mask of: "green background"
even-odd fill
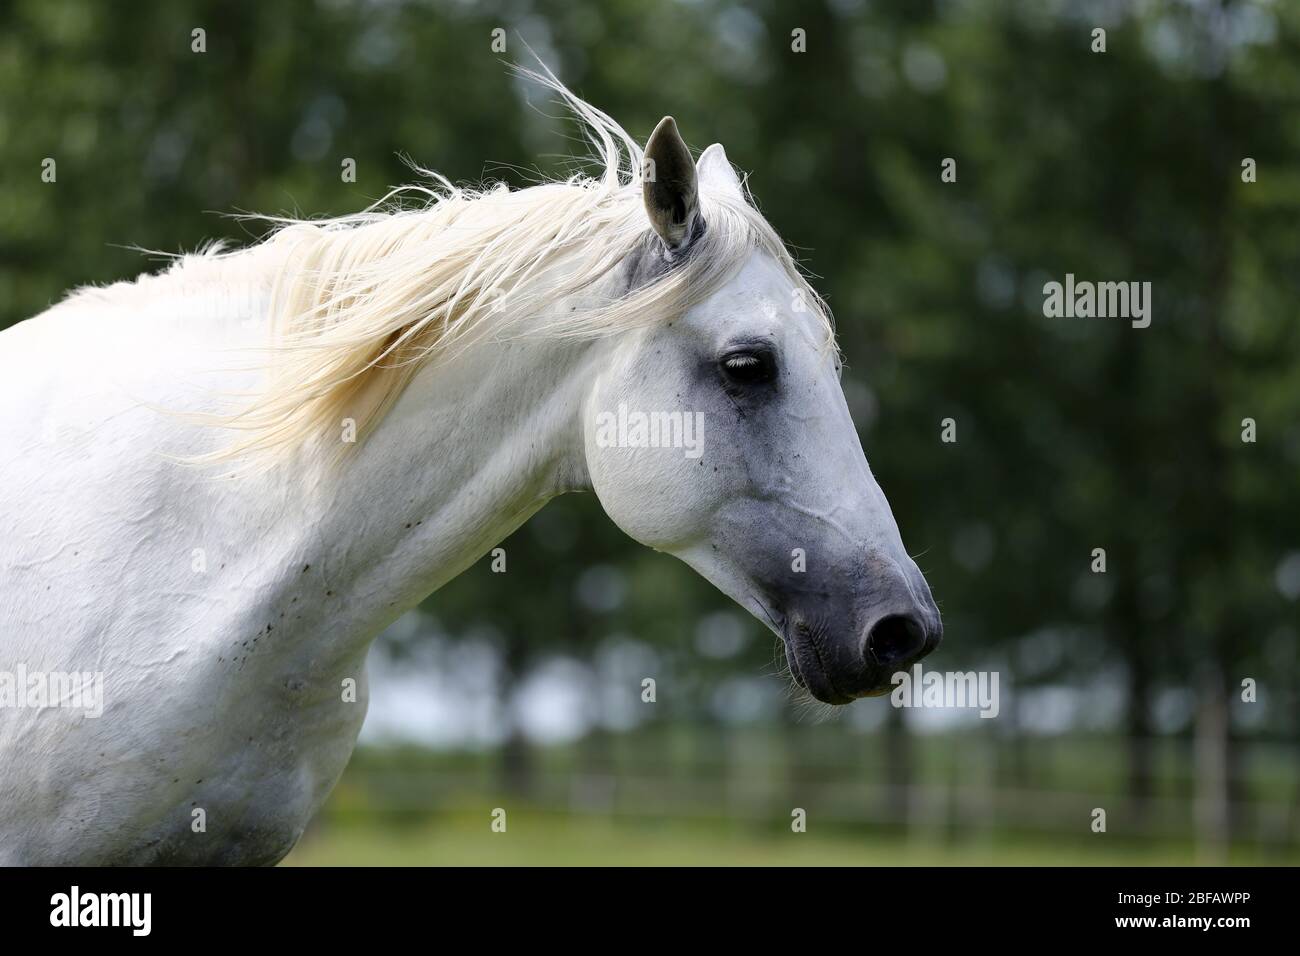
[[[1300,5],[1292,3],[837,2],[466,2],[104,3],[0,2],[0,328],[36,314],[77,284],[114,282],[158,265],[131,247],[176,252],[216,238],[255,239],[229,212],[333,214],[355,211],[412,176],[402,155],[459,181],[503,180],[517,186],[567,169],[577,133],[545,93],[510,78],[507,62],[529,62],[525,39],[568,85],[642,138],[669,112],[696,150],[719,140],[834,309],[847,364],[845,387],[870,462],[944,612],[947,637],[928,667],[1001,673],[1000,717],[932,723],[873,699],[832,715],[790,693],[773,638],[685,568],[622,537],[588,495],[558,500],[510,539],[505,577],[480,562],[379,644],[390,669],[432,667],[486,654],[481,732],[448,739],[371,734],[291,862],[993,863],[1296,861],[1300,845],[1300,507],[1300,337],[1294,312],[1300,272]],[[1152,282],[1153,325],[1140,331],[1119,320],[1044,318],[1042,285],[1069,272],[1082,279]],[[582,700],[578,730],[548,737],[524,720],[526,697],[549,672]],[[640,703],[640,677],[657,677],[658,702]],[[794,807],[808,811],[808,833],[790,832]],[[944,157],[957,159],[957,183],[939,181]],[[939,441],[942,419],[957,421],[957,443]],[[1107,833],[1090,831],[1094,807],[1107,809]],[[1106,549],[1107,573],[1091,573],[1092,549]],[[507,833],[489,830],[496,807],[508,810]],[[40,181],[44,158],[57,160],[57,183]],[[356,159],[357,182],[341,182],[342,159]],[[206,30],[206,53],[191,52],[192,29]],[[1242,442],[1242,419],[1256,421],[1257,442]],[[506,30],[506,54],[492,52],[493,29]],[[1257,182],[1242,182],[1244,158],[1257,161]],[[1106,29],[1106,52],[1092,52],[1094,27]],[[1256,681],[1258,700],[1241,700],[1242,680]],[[806,53],[791,50],[794,29],[806,31]]]

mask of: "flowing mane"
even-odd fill
[[[580,123],[594,149],[599,175],[580,175],[512,191],[504,184],[474,189],[457,186],[436,172],[421,170],[433,184],[401,186],[361,213],[317,221],[264,217],[276,227],[255,249],[272,244],[284,250],[272,290],[270,369],[266,387],[255,399],[216,423],[241,433],[230,445],[206,458],[213,461],[280,455],[338,430],[343,418],[355,420],[360,437],[368,433],[423,364],[447,359],[481,337],[533,336],[592,338],[666,320],[710,296],[735,274],[755,248],[780,261],[824,323],[828,348],[835,340],[828,312],[773,229],[740,191],[701,189],[700,207],[707,229],[686,258],[645,283],[618,289],[618,295],[581,307],[549,308],[612,272],[651,236],[642,200],[642,149],[618,123],[568,90],[551,75],[519,71],[555,91]],[[245,255],[251,250],[213,253],[221,257]],[[421,200],[414,209],[402,204],[413,195]]]

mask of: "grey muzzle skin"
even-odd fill
[[[888,693],[894,673],[906,670],[933,651],[940,644],[944,627],[927,583],[909,558],[904,569],[891,560],[872,560],[870,573],[853,581],[837,581],[835,587],[816,587],[816,582],[796,574],[783,575],[785,586],[765,587],[767,602],[777,616],[793,678],[820,701],[841,705],[861,697]]]

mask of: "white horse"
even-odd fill
[[[555,84],[590,133],[604,172],[519,190],[462,191],[439,177],[418,208],[383,205],[338,221],[289,222],[247,250],[188,255],[161,274],[75,293],[43,314],[0,333],[0,863],[276,863],[291,849],[345,768],[366,712],[366,651],[383,628],[478,559],[555,495],[591,489],[615,523],[640,543],[681,558],[781,636],[794,678],[818,699],[836,704],[889,689],[889,676],[933,650],[942,635],[938,612],[865,459],[839,384],[839,362],[828,317],[773,230],[753,207],[719,144],[694,160],[667,117],[642,150],[615,122]]]

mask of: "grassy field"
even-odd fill
[[[519,810],[510,813],[506,833],[492,833],[484,815],[446,815],[433,822],[392,826],[370,821],[328,822],[311,830],[284,863],[291,866],[380,865],[411,866],[440,865],[672,865],[801,866],[984,865],[1054,866],[1059,865],[1193,865],[1198,861],[1192,846],[1124,843],[1105,834],[1063,843],[1058,838],[980,837],[963,842],[941,843],[839,832],[801,834],[695,823],[618,820]],[[1235,852],[1227,862],[1297,865],[1300,859],[1243,850]]]

